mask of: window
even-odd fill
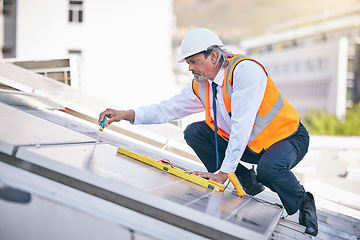
[[[5,16],[11,16],[15,14],[16,6],[15,6],[16,4],[14,0],[3,0],[3,3],[1,0],[0,1],[0,7],[3,7],[2,8],[2,14]],[[1,6],[1,2],[2,2],[2,6]]]
[[[14,64],[23,68],[31,70],[45,76],[59,81],[68,85],[71,85],[70,63],[70,59],[66,58],[63,59],[43,60],[31,61],[19,61],[11,62]]]
[[[76,55],[81,56],[82,55],[82,51],[81,50],[77,50],[72,49],[68,50],[69,54],[72,55]]]
[[[70,0],[69,3],[69,22],[79,22],[79,23],[83,22],[83,2],[82,0],[74,1]]]

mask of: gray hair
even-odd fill
[[[209,47],[208,48],[204,53],[206,59],[214,49],[218,54],[218,57],[215,64],[216,67],[222,66],[226,62],[229,57],[233,57],[234,55],[229,51],[225,49],[221,46],[217,45],[213,45]]]

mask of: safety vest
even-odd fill
[[[231,98],[233,90],[233,73],[235,68],[241,61],[248,60],[252,61],[260,65],[267,76],[267,83],[264,96],[261,104],[258,110],[253,127],[249,141],[248,146],[254,153],[260,153],[263,149],[265,150],[275,143],[294,134],[297,131],[300,120],[300,116],[280,92],[262,65],[256,61],[243,55],[236,55],[233,57],[229,58],[225,68],[223,87],[223,96],[226,109],[231,118]],[[208,126],[214,130],[214,122],[210,114],[210,98],[209,93],[210,85],[208,81],[201,83],[199,83],[193,80],[192,85],[194,94],[199,97],[205,108],[206,122]],[[229,139],[229,134],[218,127],[218,135],[227,140]]]

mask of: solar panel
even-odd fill
[[[89,170],[84,167],[94,147],[94,140],[93,131],[97,132],[96,128],[90,133],[85,130],[81,131],[74,131],[70,120],[66,118],[62,119],[60,115],[52,116],[50,109],[55,109],[62,104],[56,102],[56,98],[48,102],[28,95],[26,104],[16,104],[19,99],[15,100],[0,91],[0,113],[0,150],[1,154],[0,161],[88,194],[185,230],[208,238],[231,239],[269,239],[282,213],[282,209],[278,206],[258,201],[246,195],[240,199],[230,186],[223,192],[215,192],[154,168],[118,153],[117,147],[126,148],[159,160],[166,158],[179,165],[190,170],[204,169],[197,164],[188,161],[184,162],[170,154],[164,154],[164,152],[142,144],[137,144],[118,135],[113,135],[110,130],[106,130],[92,157],[93,161],[93,168]],[[13,74],[20,82],[25,81],[24,72]],[[88,129],[89,126],[83,127],[77,122],[76,128]],[[48,109],[43,112],[42,108]]]

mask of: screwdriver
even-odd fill
[[[88,159],[85,163],[85,169],[90,170],[92,167],[92,162],[93,154],[97,145],[99,139],[103,130],[105,127],[105,125],[107,121],[107,117],[105,116],[103,119],[103,120],[100,125],[99,130],[100,131],[97,138],[95,142],[95,144],[91,153]]]

